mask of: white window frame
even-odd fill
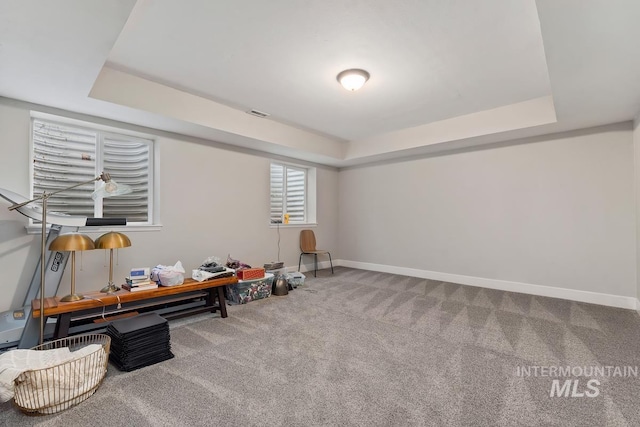
[[[30,131],[30,154],[29,177],[30,197],[34,198],[34,127],[34,121],[38,120],[66,126],[71,126],[99,133],[98,138],[101,144],[104,136],[125,136],[133,139],[142,140],[149,143],[148,176],[147,222],[127,222],[127,226],[103,226],[80,227],[80,231],[93,232],[120,231],[124,232],[137,231],[157,231],[161,229],[159,210],[159,190],[156,185],[156,170],[155,166],[158,162],[158,149],[156,137],[148,134],[100,124],[39,112],[31,110]],[[27,228],[28,234],[40,234],[41,226],[30,219]],[[102,203],[98,203],[99,208],[94,208],[94,217],[102,216]],[[96,151],[96,165],[102,164],[102,152]],[[96,177],[103,171],[96,171]]]
[[[271,160],[269,166],[269,207],[268,220],[271,227],[307,227],[317,225],[316,220],[316,209],[317,175],[316,168],[310,166],[286,162],[275,160]],[[271,215],[272,211],[271,202],[271,165],[278,165],[287,168],[305,171],[305,197],[304,222],[291,222],[287,224],[271,222]],[[283,214],[286,213],[286,173],[285,178],[283,193]]]

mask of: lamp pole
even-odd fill
[[[40,293],[40,332],[39,343],[41,346],[44,342],[44,332],[45,318],[44,314],[45,294],[45,286],[46,262],[46,225],[47,203],[50,194],[42,192],[42,219],[41,250]]]
[[[60,190],[54,191],[50,193],[44,192],[39,196],[28,201],[10,206],[8,210],[14,210],[38,200],[41,200],[42,206],[42,223],[41,246],[41,255],[40,288],[40,344],[44,344],[44,334],[45,318],[44,314],[45,296],[46,255],[46,244],[47,232],[46,228],[47,210],[47,202],[49,197],[59,193],[109,177],[108,175],[103,173],[99,176],[88,181],[77,184]]]

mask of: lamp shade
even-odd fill
[[[110,249],[127,247],[131,246],[131,242],[129,238],[125,235],[121,233],[117,232],[109,232],[97,238],[94,243],[96,249]]]
[[[98,198],[103,198],[116,196],[128,194],[132,192],[132,188],[128,185],[124,184],[120,184],[115,181],[111,179],[110,174],[103,172],[99,178],[102,181],[99,188],[94,191],[91,195],[92,199],[95,200]]]
[[[93,240],[87,236],[79,233],[65,233],[67,234],[62,234],[52,241],[49,247],[50,250],[61,251],[82,251],[95,249],[95,245]]]

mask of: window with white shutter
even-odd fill
[[[48,199],[48,209],[55,212],[99,218],[118,217],[126,217],[128,224],[152,224],[151,200],[152,150],[152,140],[114,132],[62,123],[35,118],[32,125],[33,153],[33,195],[37,196],[44,191],[53,192],[99,176],[103,171],[109,173],[115,182],[132,186],[133,192],[129,194],[108,198],[92,200],[91,194],[101,183],[95,182],[52,196]]]
[[[288,214],[290,224],[304,224],[310,222],[309,207],[309,188],[308,184],[309,174],[309,169],[304,167],[278,163],[271,163],[270,176],[270,223],[277,223],[283,222],[284,215]]]

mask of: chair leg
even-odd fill
[[[303,253],[301,253],[299,259],[298,273],[299,271],[300,273],[301,262],[301,258],[302,260]]]
[[[327,252],[329,256],[330,260],[330,262],[332,274],[334,274],[334,270],[333,268],[331,256],[329,252]]]
[[[314,254],[314,277],[317,277],[317,254],[318,253]]]

